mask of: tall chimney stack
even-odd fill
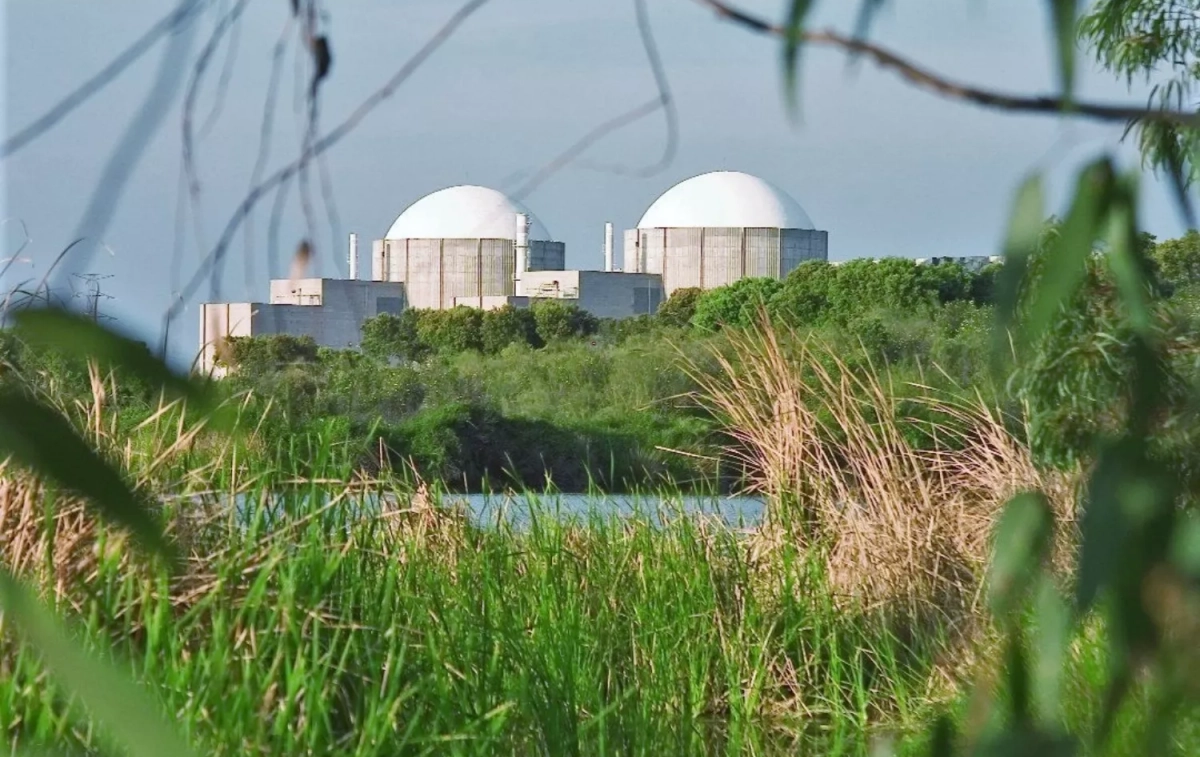
[[[516,217],[515,252],[516,256],[514,282],[514,294],[520,297],[523,293],[522,278],[528,266],[528,231],[529,223],[526,214],[517,212]]]
[[[349,280],[358,280],[358,239],[356,233],[350,233],[349,238]]]
[[[613,224],[606,221],[605,226],[604,253],[604,270],[607,272],[612,272],[614,263],[613,258]]]

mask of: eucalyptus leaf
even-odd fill
[[[18,580],[0,566],[0,605],[3,609],[6,622],[11,623],[26,641],[39,651],[45,664],[56,679],[76,696],[92,716],[105,726],[117,740],[123,744],[131,757],[163,757],[167,755],[185,757],[194,754],[158,713],[158,704],[139,686],[115,668],[84,652],[78,643],[69,636],[56,617]]]
[[[795,115],[799,112],[798,80],[801,47],[804,37],[807,17],[815,4],[815,0],[791,0],[785,30],[783,61],[785,84],[785,93],[789,110]]]
[[[1061,227],[1061,234],[1045,262],[1023,332],[1023,343],[1030,344],[1045,332],[1053,318],[1059,316],[1061,307],[1074,292],[1086,274],[1087,260],[1103,230],[1102,226],[1113,194],[1114,175],[1110,160],[1106,157],[1096,161],[1083,169],[1079,177],[1071,208]]]
[[[1069,105],[1073,98],[1076,66],[1076,33],[1078,13],[1078,0],[1049,0],[1055,46],[1057,54],[1060,83],[1063,100]]]
[[[1028,269],[1029,259],[1036,249],[1045,217],[1045,202],[1043,180],[1039,174],[1027,177],[1018,190],[1010,217],[1003,250],[1004,262],[998,276],[996,285],[997,317],[992,354],[992,370],[999,376],[1007,362],[1010,351],[1010,336],[1015,329],[1021,285]]]
[[[1048,576],[1044,575],[1039,582],[1035,599],[1035,621],[1033,636],[1035,659],[1033,664],[1032,685],[1039,721],[1043,725],[1050,725],[1062,722],[1063,713],[1061,703],[1062,684],[1070,639],[1070,615],[1068,603]]]
[[[1136,181],[1130,178],[1120,181],[1110,210],[1108,239],[1109,245],[1109,264],[1124,303],[1128,320],[1133,329],[1145,338],[1149,338],[1152,327],[1149,270],[1140,250],[1136,211]]]
[[[37,473],[82,496],[104,516],[127,528],[144,546],[173,561],[174,553],[152,511],[150,503],[132,490],[119,473],[86,442],[62,415],[25,394],[10,390],[0,391],[0,455],[8,456]]]
[[[1045,496],[1039,492],[1026,492],[1016,496],[1007,503],[997,526],[994,554],[991,565],[988,584],[991,609],[996,616],[1003,617],[1012,613],[1041,567],[1050,547],[1053,530],[1053,516]]]

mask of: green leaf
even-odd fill
[[[1038,574],[1049,550],[1053,528],[1053,516],[1045,496],[1039,492],[1026,492],[1017,495],[1007,503],[998,524],[993,558],[991,563],[988,586],[991,609],[997,617],[1005,617],[1014,611],[1034,576]]]
[[[931,757],[953,757],[954,753],[955,725],[949,716],[942,714],[937,719],[933,728],[930,753]]]
[[[118,368],[126,370],[152,385],[161,387],[171,395],[185,398],[199,411],[213,411],[216,406],[216,396],[210,387],[192,378],[174,373],[140,341],[114,332],[82,316],[57,308],[39,308],[19,311],[13,318],[21,338],[30,346],[60,350],[67,354],[94,359],[107,368]]]
[[[56,617],[46,608],[19,582],[4,569],[0,567],[0,603],[5,617],[30,644],[39,651],[45,664],[56,679],[77,696],[89,713],[104,725],[116,739],[125,745],[131,757],[162,757],[166,755],[188,756],[194,754],[172,729],[157,714],[159,707],[146,691],[116,669],[87,654],[68,635]]]
[[[1010,718],[1012,723],[1021,727],[1027,726],[1031,721],[1030,689],[1029,672],[1024,646],[1019,629],[1014,629],[1009,632],[1006,648],[1006,664],[1005,669],[1007,674],[1010,705]]]
[[[1049,0],[1055,37],[1055,43],[1058,60],[1061,90],[1063,98],[1068,104],[1072,101],[1074,92],[1076,31],[1078,7],[1078,0]]]
[[[1136,179],[1128,177],[1117,183],[1109,218],[1109,261],[1111,270],[1126,308],[1127,317],[1133,329],[1144,337],[1150,337],[1152,324],[1149,288],[1149,268],[1140,247],[1136,212]]]
[[[1107,213],[1114,181],[1113,168],[1108,158],[1103,158],[1086,167],[1080,174],[1071,208],[1061,228],[1061,235],[1050,254],[1046,256],[1045,268],[1037,284],[1027,323],[1023,333],[1023,342],[1028,345],[1045,332],[1053,318],[1059,315],[1061,307],[1075,291],[1086,274],[1087,261],[1102,230],[1101,224]]]
[[[1140,450],[1132,449],[1129,441],[1125,440],[1121,443],[1107,444],[1102,448],[1087,487],[1086,500],[1080,520],[1081,545],[1076,582],[1076,604],[1078,613],[1084,613],[1092,607],[1100,591],[1110,580],[1119,566],[1124,538],[1131,525],[1119,499],[1119,493],[1124,482],[1132,473],[1124,453],[1140,454]]]
[[[997,317],[992,354],[992,367],[997,376],[1002,374],[1010,353],[1010,335],[1015,329],[1021,285],[1028,269],[1029,259],[1037,247],[1045,215],[1045,204],[1043,183],[1040,175],[1032,175],[1024,181],[1018,191],[1010,217],[1003,252],[1005,260],[996,282],[997,304]]]
[[[865,40],[869,32],[871,24],[875,16],[884,5],[886,0],[861,0],[859,11],[855,25],[854,38],[860,40]],[[858,52],[851,52],[852,57],[857,57]]]
[[[789,109],[794,114],[798,112],[799,103],[797,89],[800,50],[806,28],[805,23],[809,13],[815,4],[815,0],[791,0],[789,13],[785,28],[783,59],[785,82],[785,93]]]
[[[1171,560],[1179,570],[1194,580],[1200,580],[1200,518],[1193,513],[1189,513],[1187,517],[1179,523],[1172,536],[1172,543],[1170,553]]]
[[[1066,601],[1050,578],[1043,576],[1039,584],[1035,601],[1036,621],[1033,633],[1035,656],[1033,671],[1033,688],[1040,722],[1044,725],[1062,723],[1061,691],[1070,636],[1070,612]]]
[[[161,527],[152,515],[149,503],[134,493],[122,478],[75,430],[63,416],[28,396],[9,390],[0,393],[0,455],[5,455],[84,497],[106,517],[128,528],[143,545],[173,561],[174,555]]]

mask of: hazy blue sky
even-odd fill
[[[604,221],[614,221],[619,236],[663,190],[683,178],[714,169],[747,170],[787,189],[829,235],[832,259],[885,255],[994,254],[1015,184],[1034,167],[1049,168],[1057,203],[1080,162],[1117,145],[1123,127],[992,112],[930,96],[866,62],[851,74],[838,52],[809,50],[803,74],[803,123],[790,123],[783,104],[778,44],[719,21],[690,0],[655,0],[650,12],[681,120],[678,156],[664,173],[643,180],[572,167],[557,174],[524,201],[567,248],[568,267],[600,268]],[[318,196],[315,275],[345,275],[344,235],[359,232],[364,254],[404,207],[430,191],[464,182],[508,190],[604,119],[654,96],[654,82],[639,41],[632,2],[491,0],[402,88],[328,155],[339,221],[337,250]],[[30,231],[32,264],[14,265],[9,281],[39,276],[80,227],[110,154],[141,109],[167,45],[161,41],[140,62],[43,137],[3,163],[6,217],[23,219]],[[979,85],[1030,93],[1050,91],[1055,83],[1045,28],[1045,3],[1038,0],[893,2],[877,21],[874,38],[936,70]],[[5,0],[6,130],[20,129],[95,72],[166,12],[165,0]],[[180,188],[182,84],[145,149],[102,239],[110,250],[94,256],[85,271],[106,274],[107,309],[126,327],[152,338],[180,280],[172,272]],[[199,259],[198,241],[210,247],[249,186],[274,44],[288,13],[285,0],[255,0],[241,21],[237,55],[220,119],[198,146],[203,210],[201,226],[185,225],[178,276],[190,275]],[[330,10],[334,64],[324,92],[323,124],[335,124],[392,73],[458,6],[446,0],[359,0]],[[268,199],[257,212],[250,246],[239,235],[223,278],[220,300],[262,299],[266,296]],[[665,136],[661,117],[650,117],[594,146],[587,158],[636,166],[656,162]],[[298,142],[293,46],[288,53],[271,165],[295,158]],[[1182,233],[1182,223],[1165,187],[1147,177],[1142,200],[1144,226],[1161,237]],[[1080,93],[1090,98],[1142,103],[1144,94],[1093,70],[1085,70]],[[270,273],[286,276],[288,252],[306,230],[294,192],[282,222],[280,260]],[[198,330],[194,303],[171,333],[176,357],[195,351]],[[858,3],[825,1],[816,24],[849,28]],[[175,39],[199,51],[227,0],[199,18],[193,35]],[[201,122],[211,109],[225,56],[222,48],[198,103]],[[743,0],[743,7],[778,18],[786,2]],[[4,257],[21,242],[19,226],[10,222],[3,229]],[[1128,144],[1119,150],[1126,164],[1137,164]],[[255,279],[245,280],[247,254],[254,263]]]

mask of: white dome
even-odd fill
[[[436,191],[416,201],[400,214],[387,232],[386,239],[516,239],[516,213],[525,213],[529,220],[529,240],[552,241],[549,232],[530,211],[498,191],[486,187],[471,185],[459,185]]]
[[[742,172],[718,171],[703,174],[678,183],[659,197],[647,210],[638,224],[638,228],[720,228],[724,227],[813,229],[813,223],[801,206],[781,189],[757,177]]]

